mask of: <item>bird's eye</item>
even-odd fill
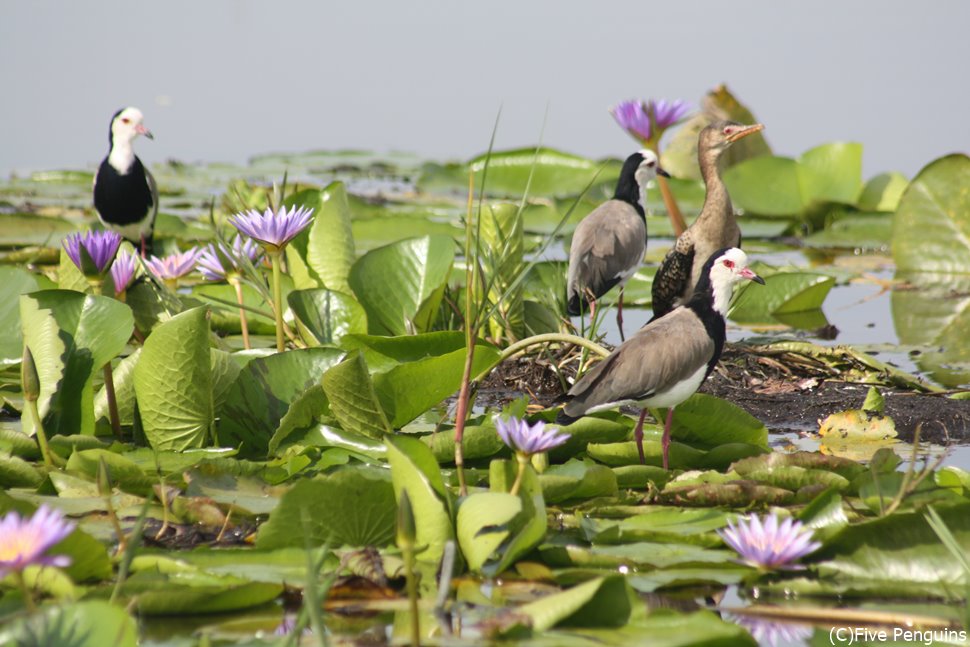
[[[654,167],[656,163],[653,161],[648,161],[646,165],[649,167]]]
[[[735,264],[733,261],[729,260],[724,260],[723,265],[724,263],[724,266],[730,269],[734,268]]]
[[[729,126],[723,129],[723,134],[726,135],[730,135],[734,133],[736,128]]]
[[[121,119],[122,123],[128,124],[129,122],[130,124],[130,119],[126,117],[122,117]]]

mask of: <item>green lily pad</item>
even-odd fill
[[[970,197],[964,189],[970,182],[970,157],[964,154],[952,154],[935,160],[923,168],[909,185],[900,202],[894,221],[892,244],[893,256],[898,271],[968,274],[970,270]]]

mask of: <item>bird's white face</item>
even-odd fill
[[[764,284],[764,280],[748,267],[748,258],[744,251],[738,248],[730,248],[715,261],[710,271],[710,278],[714,296],[714,309],[720,313],[726,314],[733,290],[733,286],[742,280],[750,280]]]
[[[635,173],[635,177],[638,185],[642,187],[652,180],[656,178],[657,170],[659,164],[657,156],[652,150],[644,149],[638,152],[643,156],[643,160],[639,165]]]
[[[143,116],[140,110],[134,107],[130,107],[125,109],[114,118],[111,126],[113,139],[114,143],[126,142],[130,142],[139,135],[144,135],[150,139],[154,139],[151,133],[143,124]]]

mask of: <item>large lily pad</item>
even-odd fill
[[[970,195],[964,188],[970,184],[970,157],[964,154],[953,154],[935,160],[922,169],[910,184],[900,202],[894,221],[892,245],[894,259],[898,270],[970,274]]]
[[[451,239],[438,235],[405,240],[372,250],[359,259],[350,270],[349,283],[355,295],[367,313],[369,332],[373,334],[394,335],[428,331],[433,323],[454,258],[454,244]]]
[[[210,432],[213,422],[212,375],[207,308],[199,307],[187,311],[158,326],[146,341],[134,371],[134,386],[146,437],[156,450],[182,450],[202,447],[211,440]]]
[[[95,373],[122,351],[133,331],[134,323],[130,308],[111,298],[83,294],[68,290],[44,290],[20,296],[20,315],[25,344],[31,349],[40,380],[40,395],[38,403],[44,427],[48,435],[94,434],[93,381]],[[23,429],[29,433],[34,429],[30,416],[23,416]]]

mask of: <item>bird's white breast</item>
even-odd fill
[[[644,408],[649,407],[672,407],[678,405],[696,392],[704,380],[707,372],[707,364],[705,363],[686,379],[673,385],[670,389],[657,393],[650,397],[638,402],[639,406]]]

